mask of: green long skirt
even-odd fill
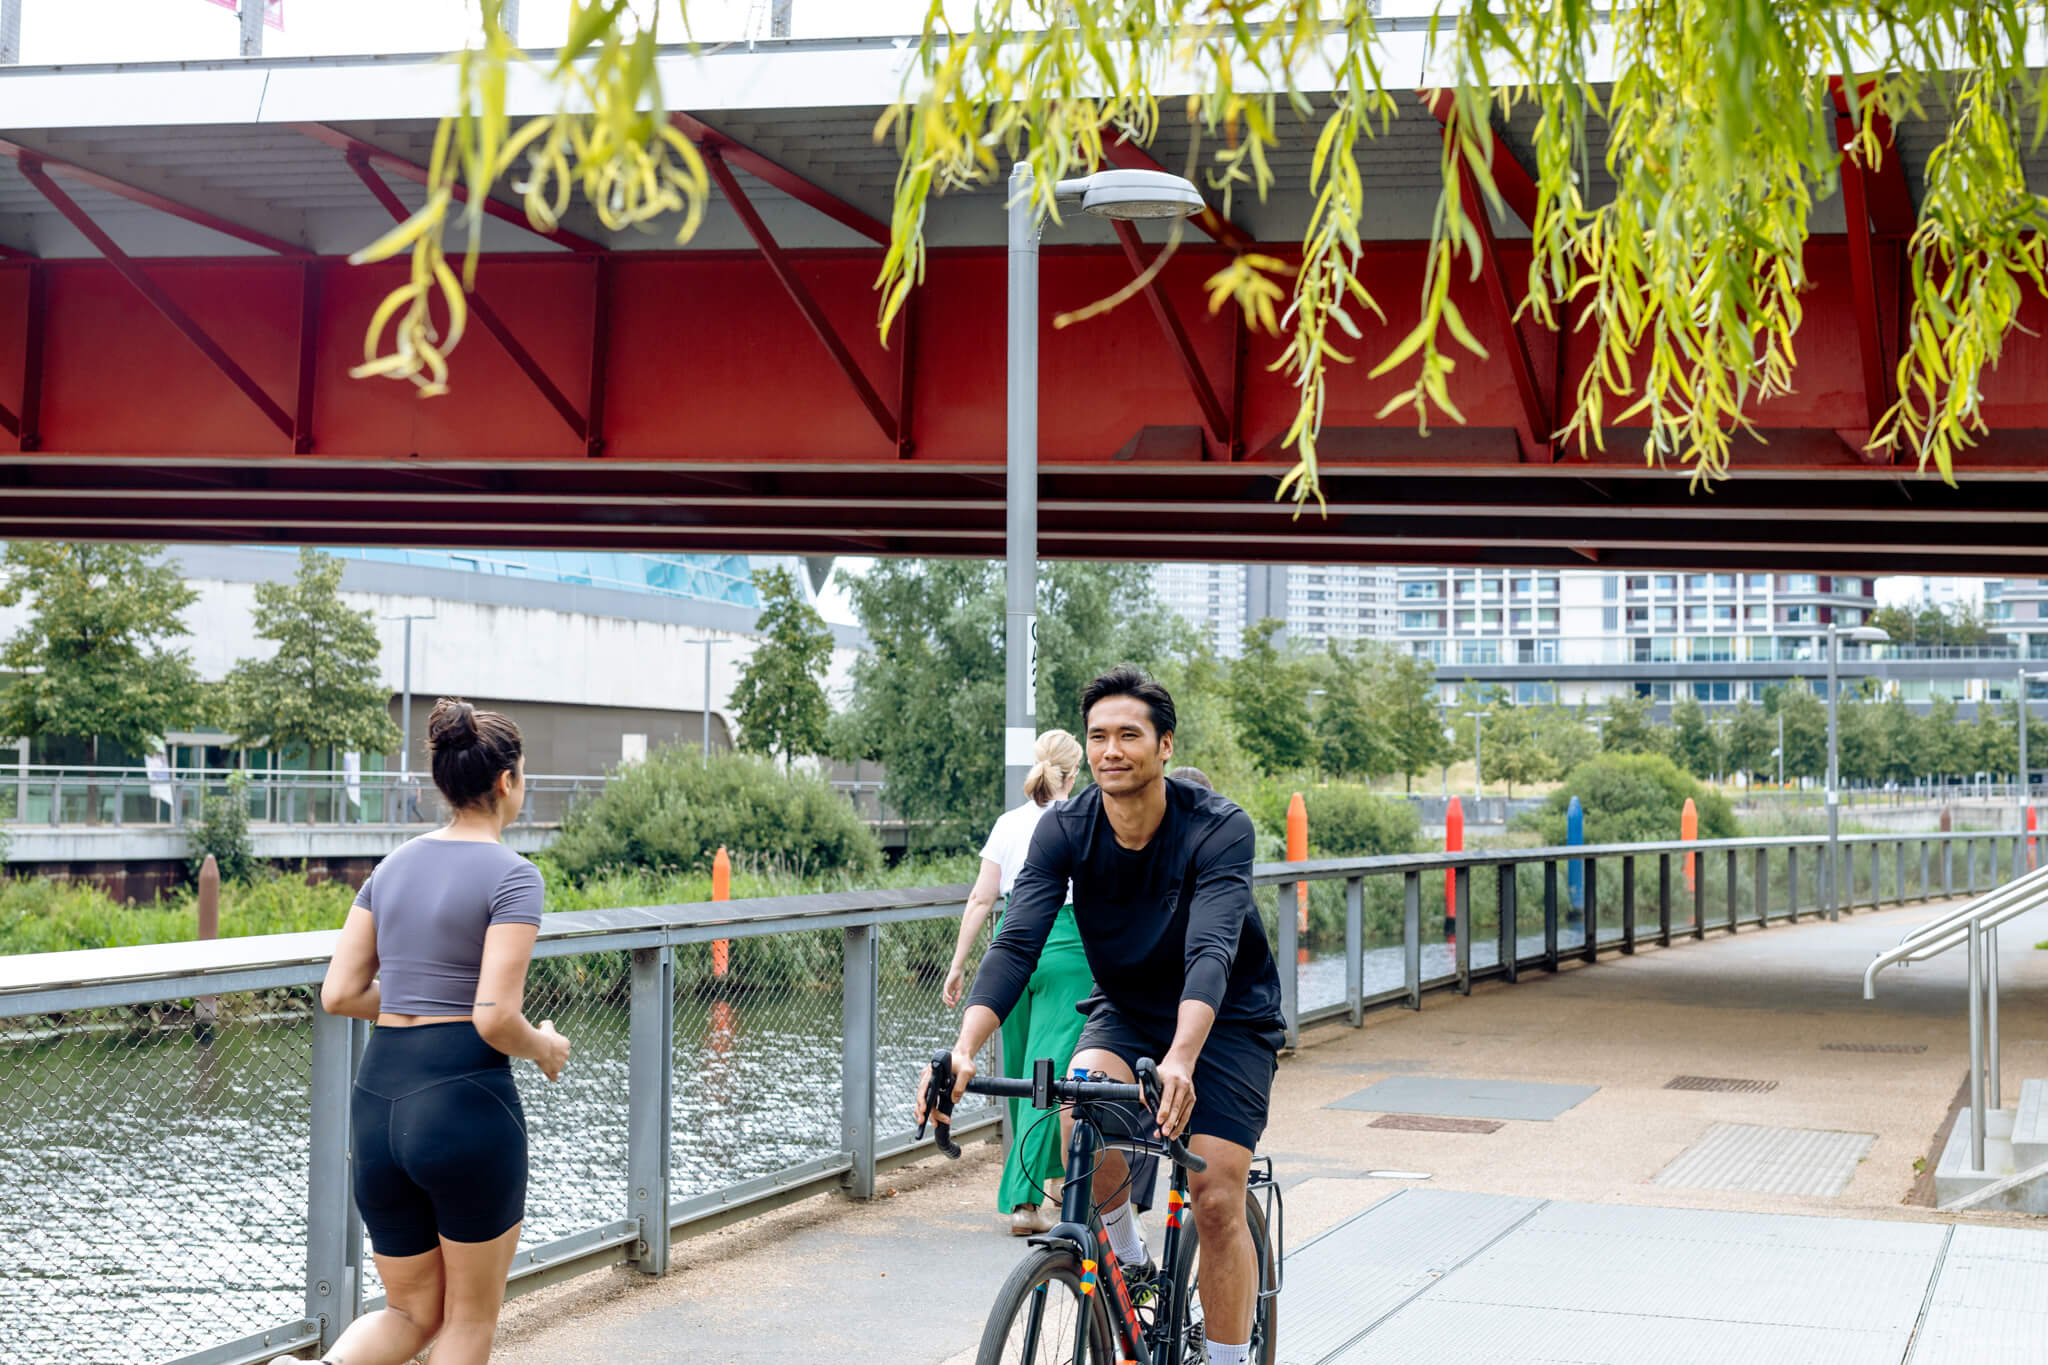
[[[1035,1058],[1052,1057],[1058,1075],[1066,1074],[1085,1019],[1075,1008],[1093,989],[1092,977],[1070,905],[1060,911],[1024,993],[1001,1027],[1006,1076],[1029,1078]],[[1042,1202],[1046,1185],[1064,1174],[1065,1154],[1058,1112],[1035,1110],[1026,1099],[1008,1100],[1014,1140],[1004,1165],[998,1193],[998,1209],[1006,1214],[1020,1205],[1034,1206]]]

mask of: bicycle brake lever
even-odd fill
[[[927,1114],[932,1127],[935,1146],[950,1159],[959,1159],[962,1150],[950,1137],[953,1108],[953,1076],[950,1051],[935,1054],[931,1063],[932,1081],[927,1097]],[[917,1137],[923,1138],[923,1125],[919,1126]]]

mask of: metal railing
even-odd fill
[[[1885,968],[1926,961],[1966,944],[1968,955],[1967,1001],[1970,1042],[1969,1102],[1971,1170],[1985,1171],[1988,1114],[2003,1108],[1999,1026],[1999,926],[2017,917],[2048,905],[2048,867],[2020,868],[2016,857],[2013,880],[1908,933],[1897,946],[1877,955],[1864,971],[1864,999],[1875,999],[1876,979]],[[2037,850],[2025,849],[2026,862],[2035,863]]]
[[[0,824],[44,826],[87,825],[183,828],[202,819],[203,800],[228,796],[230,775],[240,771],[246,779],[247,816],[251,821],[284,825],[432,825],[445,820],[444,805],[429,774],[382,771],[351,775],[343,771],[177,768],[153,774],[140,767],[8,764],[0,767]],[[610,778],[607,774],[528,774],[521,825],[557,825],[580,800],[602,794]],[[832,779],[829,785],[847,797],[863,820],[891,824],[899,818],[882,804],[882,779]]]
[[[334,937],[332,932],[0,958],[0,1240],[0,1357],[24,1365],[76,1360],[236,1365],[331,1341],[379,1292],[349,1194],[348,1097],[369,1028],[321,1013],[315,999]],[[966,888],[946,887],[548,914],[529,981],[528,1015],[553,1018],[575,1045],[569,1072],[553,1086],[522,1063],[515,1068],[530,1121],[533,1178],[511,1293],[619,1262],[659,1275],[674,1239],[823,1191],[869,1196],[878,1171],[931,1150],[911,1136],[908,1114],[914,1071],[958,1026],[938,998]],[[1376,1007],[1420,1008],[1426,995],[1679,940],[1792,920],[1821,910],[1821,836],[1482,851],[1259,865],[1254,892],[1279,964],[1288,1043],[1325,1020],[1358,1025]],[[1843,840],[1845,900],[1860,904],[1944,895],[2000,876],[1999,834],[1856,835]],[[999,1113],[965,1112],[955,1132],[997,1137]],[[718,976],[713,941],[731,942],[728,975]]]
[[[255,769],[173,768],[155,773],[140,767],[17,764],[0,767],[0,823],[20,825],[184,828],[202,819],[205,799],[228,797],[230,776],[239,771],[247,781],[244,796],[249,821],[283,825],[432,825],[445,820],[444,805],[428,773],[318,771],[278,771]],[[575,803],[605,790],[605,775],[529,774],[520,824],[556,825]]]

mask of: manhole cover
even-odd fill
[[[1764,1093],[1775,1089],[1778,1082],[1765,1080],[1694,1076],[1679,1076],[1666,1083],[1664,1089],[1671,1090],[1733,1093]]]
[[[1914,1054],[1926,1053],[1928,1044],[1849,1042],[1828,1042],[1820,1045],[1821,1050],[1838,1052]]]
[[[1505,1124],[1491,1120],[1405,1114],[1387,1114],[1372,1122],[1369,1126],[1374,1128],[1413,1131],[1487,1134],[1497,1131]]]

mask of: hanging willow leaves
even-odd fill
[[[1188,167],[1220,203],[1277,192],[1271,154],[1291,140],[1313,147],[1300,259],[1240,252],[1208,281],[1212,311],[1231,306],[1282,343],[1275,365],[1298,389],[1298,408],[1283,440],[1298,456],[1280,495],[1318,500],[1317,454],[1332,370],[1368,356],[1370,373],[1406,385],[1381,411],[1462,421],[1453,380],[1460,354],[1486,355],[1457,307],[1456,283],[1481,271],[1479,214],[1504,210],[1492,169],[1496,136],[1525,113],[1534,205],[1521,319],[1578,334],[1591,359],[1550,437],[1568,449],[1599,448],[1618,426],[1641,429],[1646,461],[1690,465],[1698,482],[1728,475],[1736,445],[1794,385],[1812,212],[1839,188],[1845,153],[1869,172],[1901,153],[1880,130],[1916,118],[1940,126],[1909,251],[1910,311],[1897,365],[1897,398],[1871,436],[1871,453],[1915,460],[1952,479],[1954,458],[1984,431],[1982,384],[2029,297],[2048,293],[2048,201],[2027,186],[2022,156],[2048,133],[2043,73],[2027,64],[2048,46],[2043,7],[1884,0],[1678,0],[1615,10],[1583,0],[1445,0],[1430,28],[1427,69],[1443,88],[1411,93],[1397,82],[1371,0],[929,0],[900,94],[874,130],[900,152],[889,243],[877,280],[882,335],[924,275],[927,210],[934,194],[1001,183],[1017,158],[1030,162],[1038,212],[1055,219],[1054,184],[1100,167],[1116,139],[1151,144],[1189,137]],[[481,40],[459,56],[458,109],[437,138],[426,208],[356,259],[412,254],[412,275],[378,314],[363,368],[441,391],[477,261],[483,194],[509,175],[536,227],[558,226],[578,191],[609,229],[680,215],[679,242],[695,233],[708,193],[702,157],[662,113],[652,0],[575,0],[568,45],[545,74],[558,93],[557,112],[512,128],[505,109],[506,70],[525,61],[502,31],[501,0],[481,0]],[[1392,336],[1364,263],[1371,142],[1401,116],[1442,118],[1441,181],[1413,328]],[[459,285],[442,254],[442,239],[466,193],[467,256]],[[431,321],[437,294],[451,318],[444,338]],[[1852,128],[1845,148],[1835,129],[1838,98]]]

